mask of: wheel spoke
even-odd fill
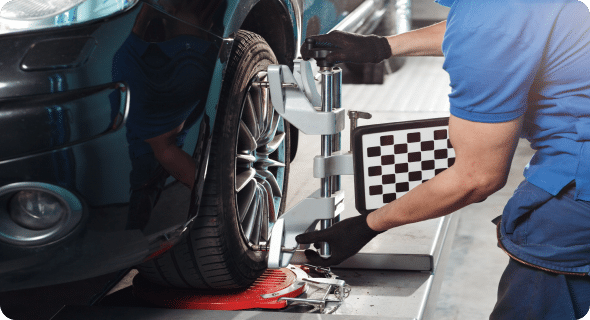
[[[273,194],[272,189],[268,181],[264,181],[263,186],[266,190],[267,196],[267,200],[269,204],[268,207],[269,211],[268,209],[267,221],[274,222],[276,222],[277,216],[277,211],[275,207],[274,198]]]
[[[262,159],[258,161],[265,167],[285,167],[285,164],[281,162],[275,160],[269,159]]]
[[[260,139],[261,136],[265,129],[265,117],[266,115],[264,109],[263,111],[263,106],[261,96],[261,88],[251,88],[248,95],[250,97],[253,108],[255,111],[259,130],[257,138]]]
[[[260,233],[258,238],[261,240],[267,241],[269,237],[268,235],[269,225],[269,216],[272,214],[270,209],[275,207],[271,204],[267,204],[269,203],[267,201],[266,210],[261,211],[260,226]],[[267,194],[267,198],[271,198],[273,197],[268,194],[268,192],[264,192]]]
[[[247,126],[244,121],[240,121],[240,124],[238,136],[238,149],[241,150],[246,150],[251,152],[257,148],[257,144],[256,139],[253,134]]]
[[[255,217],[253,221],[252,231],[248,239],[254,244],[259,244],[260,234],[262,222],[262,217],[264,212],[267,211],[267,207],[265,199],[267,195],[263,187],[257,186],[259,190],[258,194],[259,202],[258,210],[256,212]]]
[[[265,130],[266,130],[261,136],[260,140],[259,141],[259,145],[263,145],[268,143],[273,140],[277,132],[278,126],[281,118],[279,114],[275,112],[272,121],[269,125]]]
[[[271,129],[272,127],[272,123],[275,119],[274,118],[274,109],[271,104],[270,101],[270,90],[267,88],[263,89],[262,88],[261,102],[263,109],[265,113],[265,124],[264,128],[265,130],[265,134],[263,135],[266,135],[272,131]]]
[[[284,141],[285,137],[286,134],[283,132],[276,134],[272,141],[267,144],[267,147],[269,154],[277,150],[282,142]]]
[[[254,103],[250,93],[248,92],[246,95],[245,105],[243,110],[242,119],[246,124],[255,138],[260,138],[260,132],[261,132],[258,121]]]
[[[257,184],[255,180],[251,180],[243,190],[237,194],[238,200],[237,199],[238,205],[239,220],[241,224],[242,223],[247,213],[250,208],[254,203],[256,188]]]
[[[249,169],[241,173],[236,175],[235,182],[235,190],[236,192],[240,192],[249,183],[253,180],[257,172],[254,168],[250,168]]]
[[[238,154],[236,157],[238,164],[248,164],[253,163],[256,161],[256,157],[255,157],[251,155]]]
[[[265,180],[266,178],[263,174],[262,176],[263,170],[264,169],[259,169],[261,170],[256,170],[255,178],[258,180]]]
[[[248,210],[244,220],[242,224],[242,228],[244,235],[247,239],[251,239],[251,238],[259,211],[261,203],[260,198],[260,188],[256,184],[255,191],[254,200],[252,204]]]
[[[278,197],[282,197],[282,193],[279,184],[273,174],[267,170],[258,170],[258,173],[266,179],[270,185],[272,189],[273,194]]]
[[[259,139],[260,137],[261,130],[260,125],[261,123],[260,112],[256,103],[255,102],[254,98],[252,96],[252,90],[257,90],[255,89],[251,89],[246,95],[246,105],[249,113],[251,113],[253,121],[253,126],[252,130],[255,137],[255,138]]]

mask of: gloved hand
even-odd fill
[[[392,52],[387,38],[375,35],[364,35],[356,34],[340,31],[333,31],[328,34],[312,36],[316,41],[316,46],[323,48],[335,48],[335,50],[326,57],[326,61],[332,63],[350,62],[355,63],[378,63],[392,56]],[[305,44],[301,48],[301,52],[303,59],[307,60],[312,57]]]
[[[310,263],[317,266],[325,267],[338,264],[357,253],[363,247],[372,239],[384,231],[374,231],[367,225],[366,216],[356,216],[356,217],[345,219],[335,224],[331,227],[325,230],[317,231],[301,234],[296,237],[296,241],[300,244],[308,244],[322,242],[326,242],[330,244],[331,251],[331,257],[327,259],[322,258],[315,250],[306,249],[305,254]]]

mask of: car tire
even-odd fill
[[[238,31],[235,37],[231,56],[227,66],[213,133],[207,176],[198,215],[188,231],[188,235],[171,249],[138,267],[141,276],[154,283],[170,287],[215,290],[231,290],[247,288],[267,269],[267,252],[253,250],[253,245],[265,244],[268,240],[273,223],[284,211],[286,198],[290,157],[290,126],[271,106],[267,88],[251,85],[256,81],[265,81],[267,65],[278,63],[272,50],[262,37],[252,32]]]

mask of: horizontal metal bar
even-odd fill
[[[256,87],[269,88],[270,86],[269,82],[265,81],[254,81],[253,83],[252,81],[252,86]],[[298,85],[295,83],[283,83],[281,84],[282,88],[298,88]]]
[[[321,304],[329,302],[340,303],[342,302],[339,300],[323,300],[315,299],[295,298],[283,297],[278,299],[280,301],[296,302],[300,302],[316,304]]]
[[[333,269],[343,268],[348,269],[388,270],[421,271],[433,271],[433,261],[432,256],[425,254],[410,254],[370,253],[360,252],[338,265],[333,267]],[[290,262],[292,264],[302,264],[309,263],[304,254],[304,250],[297,250]]]

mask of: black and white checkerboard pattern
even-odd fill
[[[394,200],[399,198],[418,185],[432,178],[452,165],[455,159],[455,154],[448,137],[448,126],[431,127],[366,134],[362,136],[362,152],[365,204],[366,210],[374,210]]]

